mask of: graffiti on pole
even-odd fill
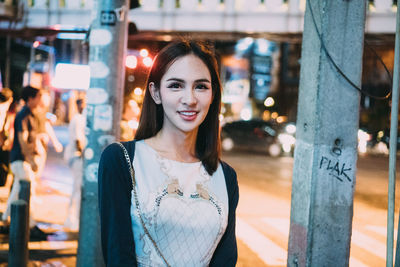
[[[319,168],[319,169],[323,169],[328,171],[329,175],[337,179],[342,182],[347,179],[350,183],[352,181],[349,173],[352,169],[353,168],[346,163],[342,163],[338,160],[334,159],[330,159],[330,158],[326,156],[322,156],[320,161]]]

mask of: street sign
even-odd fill
[[[102,26],[108,25],[109,26],[115,26],[117,19],[117,17],[115,11],[111,10],[112,11],[101,11],[101,15],[100,20]]]

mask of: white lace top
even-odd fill
[[[155,241],[161,252],[171,266],[207,266],[210,261],[218,243],[226,229],[228,213],[228,198],[224,175],[221,165],[211,177],[205,170],[201,162],[189,163],[180,162],[164,158],[142,140],[136,143],[135,154],[133,163],[137,185],[137,190],[141,215],[151,236]],[[158,254],[150,240],[146,235],[140,222],[132,191],[131,208],[131,215],[138,266],[166,266],[163,260]]]

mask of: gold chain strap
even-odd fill
[[[162,258],[168,267],[170,267],[169,263],[167,261],[161,252],[155,241],[151,236],[145,224],[140,211],[139,201],[138,200],[136,188],[135,173],[134,169],[130,160],[129,154],[128,153],[125,147],[121,143],[117,142],[117,144],[119,144],[123,150],[125,158],[127,162],[132,182],[133,192],[136,206],[139,217],[141,223],[145,233],[151,241],[160,257]]]

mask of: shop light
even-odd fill
[[[147,67],[151,67],[151,66],[153,62],[151,58],[150,57],[146,57],[144,58],[143,59],[143,64]]]
[[[274,105],[275,103],[274,99],[271,97],[267,97],[264,102],[264,104],[266,107],[270,107]]]
[[[40,46],[40,42],[39,41],[35,41],[33,44],[33,47],[36,48]]]
[[[243,52],[247,50],[253,43],[253,38],[249,37],[247,37],[243,39],[240,39],[236,45],[236,50],[239,52]]]
[[[51,27],[51,28],[55,30],[61,30],[61,25],[60,24],[56,24]]]
[[[136,56],[132,55],[128,55],[125,60],[125,63],[126,67],[130,68],[131,69],[135,69],[137,65],[137,60]]]
[[[285,131],[290,134],[294,134],[296,131],[296,125],[292,124],[288,124],[285,128]]]
[[[64,32],[62,33],[58,33],[57,35],[57,39],[75,40],[85,40],[86,36],[86,33],[78,33],[68,32]]]
[[[130,120],[129,122],[128,120],[128,126],[132,129],[136,130],[137,129],[139,124],[138,121],[134,120]]]
[[[74,64],[58,63],[55,69],[55,74],[54,78],[51,83],[53,87],[61,89],[80,89],[86,90],[89,88],[90,80],[90,67],[87,65]]]
[[[134,94],[138,96],[142,95],[143,91],[140,87],[136,87],[134,90]]]
[[[240,111],[240,116],[242,119],[247,121],[251,119],[252,113],[250,109],[248,108],[243,108],[241,112]]]
[[[141,57],[148,57],[149,53],[147,49],[141,49],[139,53]]]
[[[264,39],[258,39],[256,40],[257,48],[258,52],[261,54],[267,54],[269,47],[268,41]]]
[[[132,99],[131,98],[128,102],[128,104],[132,107],[136,107],[137,105],[136,101]]]

